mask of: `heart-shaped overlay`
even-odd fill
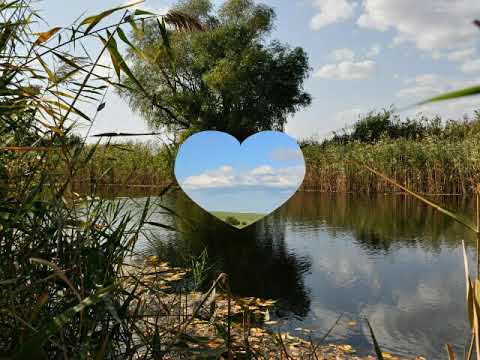
[[[302,183],[305,175],[305,163],[302,151],[295,140],[282,132],[274,131],[265,131],[254,134],[241,143],[234,136],[218,131],[203,131],[192,135],[185,140],[177,153],[174,171],[178,184],[188,197],[206,211],[230,225],[241,229],[258,221],[278,208],[294,195]]]

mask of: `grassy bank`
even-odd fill
[[[476,185],[480,180],[480,121],[477,117],[471,120],[443,122],[439,119],[429,119],[423,118],[401,122],[392,113],[386,112],[369,115],[355,124],[352,132],[335,136],[331,139],[323,142],[309,141],[303,143],[303,150],[307,167],[307,172],[302,189],[330,192],[382,193],[396,191],[394,187],[383,179],[355,164],[355,162],[369,165],[417,192],[436,194],[462,194],[473,193]]]
[[[173,178],[172,173],[173,163],[172,156],[166,147],[162,145],[161,141],[152,140],[145,143],[139,142],[135,143],[133,142],[121,144],[97,145],[87,145],[84,150],[83,157],[87,157],[92,149],[96,149],[88,162],[88,166],[81,169],[77,172],[73,182],[73,187],[81,192],[90,191],[92,183],[101,186],[105,185],[116,186],[124,186],[129,185],[134,187],[151,186],[164,186],[170,182]]]
[[[212,214],[218,218],[238,228],[242,228],[247,226],[257,221],[263,217],[267,214],[249,213],[223,212],[217,211],[213,211]]]
[[[473,193],[476,183],[480,183],[480,120],[478,115],[471,120],[443,121],[438,118],[421,118],[401,120],[392,112],[387,111],[367,114],[354,125],[352,130],[341,133],[328,140],[310,140],[301,142],[307,170],[302,189],[326,192],[382,193],[395,191],[392,185],[352,162],[359,162],[368,165],[382,172],[417,192],[437,194],[466,194]],[[87,168],[82,169],[76,179],[77,186],[88,187],[90,183],[128,185],[159,186],[174,180],[172,173],[174,155],[156,141],[148,143],[132,143],[119,145],[99,146]]]

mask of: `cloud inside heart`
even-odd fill
[[[280,168],[274,168],[269,165],[263,165],[256,167],[245,173],[239,173],[232,166],[224,165],[217,169],[211,171],[207,171],[201,174],[188,177],[182,182],[182,188],[191,190],[210,189],[214,188],[218,189],[225,188],[253,188],[257,187],[274,188],[298,188],[299,178],[303,177],[304,168],[301,166],[296,166]]]
[[[280,132],[268,131],[258,133],[250,137],[241,144],[234,138],[228,134],[215,131],[205,131],[191,136],[183,143],[178,153],[175,165],[175,175],[180,186],[188,196],[203,208],[218,217],[218,212],[268,214],[280,206],[293,195],[301,184],[305,173],[305,165],[302,153],[296,141],[285,134]]]

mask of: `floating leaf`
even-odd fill
[[[91,119],[84,113],[77,108],[69,104],[68,105],[63,103],[56,100],[44,100],[44,102],[53,104],[54,105],[58,107],[67,111],[70,111],[80,116],[88,121],[91,121]]]
[[[114,38],[111,33],[107,30],[108,40],[105,39],[100,36],[101,39],[104,45],[107,49],[110,55],[113,66],[118,78],[119,80],[120,78],[120,73],[121,69],[120,66],[120,62],[124,60],[123,59],[118,51],[115,39]]]
[[[170,42],[170,36],[166,28],[165,22],[163,18],[161,22],[157,19],[157,23],[159,27],[163,42],[163,46],[164,45],[171,62],[174,67],[174,58]],[[175,71],[175,68],[172,69]]]
[[[149,15],[156,16],[156,14],[152,12],[139,9],[137,9],[134,11],[134,15],[138,16],[145,15]]]
[[[49,80],[53,82],[53,83],[57,83],[59,81],[54,73],[43,60],[38,54],[37,54],[36,58],[42,66],[46,73],[47,73]]]

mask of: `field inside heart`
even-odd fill
[[[296,141],[283,132],[267,131],[254,134],[241,143],[231,135],[216,131],[203,131],[190,136],[180,147],[175,163],[175,176],[180,187],[194,202],[217,218],[237,228],[242,228],[248,226],[269,214],[286,202],[300,186],[305,174],[305,164],[303,155]]]

